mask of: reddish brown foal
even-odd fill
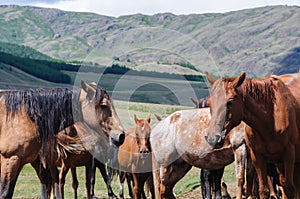
[[[134,187],[133,192],[134,198],[146,198],[145,194],[143,190],[144,188],[144,184],[147,179],[152,177],[152,162],[150,141],[149,140],[151,131],[150,122],[150,116],[146,119],[138,119],[136,115],[134,115],[134,119],[136,127],[127,131],[126,134],[124,143],[120,146],[118,154],[118,158],[120,169],[124,172],[132,173],[134,183]],[[154,190],[150,187],[153,199],[154,199]]]

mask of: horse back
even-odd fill
[[[294,75],[286,74],[284,75],[278,76],[274,76],[278,79],[279,79],[284,82],[285,85],[289,88],[291,92],[298,102],[299,104],[300,102],[300,76],[298,75]]]

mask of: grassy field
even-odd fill
[[[121,101],[114,101],[115,106],[117,110],[119,116],[123,124],[125,129],[132,128],[134,123],[133,119],[133,115],[136,114],[139,118],[144,118],[151,114],[152,119],[152,123],[156,122],[154,117],[154,113],[161,115],[168,114],[178,110],[185,109],[191,109],[192,107],[177,106],[161,105],[155,104],[133,103]],[[13,198],[40,198],[40,186],[39,181],[36,174],[32,167],[28,163],[23,169],[21,173],[17,182]],[[196,168],[192,168],[182,180],[177,183],[175,187],[175,191],[176,195],[179,195],[199,186],[200,186],[199,178],[200,174],[200,169]],[[105,184],[100,174],[97,170],[96,177],[95,193],[98,198],[107,198],[107,192]],[[85,171],[84,167],[79,167],[77,170],[79,183],[78,194],[78,198],[86,198],[85,181]],[[65,188],[65,198],[73,198],[73,194],[71,174],[70,175],[70,171],[67,176]],[[225,180],[228,182],[235,182],[235,173],[233,164],[232,164],[225,168]],[[118,194],[119,190],[119,181],[116,176],[113,182],[112,181],[112,186],[115,194]],[[128,197],[128,191],[125,185],[125,193]]]

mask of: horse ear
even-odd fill
[[[81,88],[86,92],[89,99],[92,99],[95,95],[96,91],[93,87],[89,85],[85,82],[81,80]]]
[[[147,119],[147,121],[150,125],[151,120],[151,116],[150,113]]]
[[[135,123],[139,122],[138,121],[138,119],[135,113],[134,116]]]
[[[160,115],[154,114],[157,120],[160,121],[163,119],[159,116]]]
[[[240,76],[235,79],[232,84],[234,88],[238,88],[244,81],[246,77],[246,73],[244,71]]]
[[[194,103],[197,108],[199,104],[199,101],[191,97],[190,96],[190,100]]]
[[[212,86],[216,80],[207,72],[204,74],[206,74],[206,78],[210,86],[211,88]]]

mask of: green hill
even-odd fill
[[[73,60],[97,63],[101,65],[111,66],[116,63],[140,70],[156,71],[174,73],[198,74],[195,68],[199,71],[208,71],[218,75],[236,75],[245,70],[249,76],[261,76],[273,72],[278,73],[295,72],[299,70],[299,53],[298,49],[300,45],[300,8],[295,6],[271,6],[217,14],[204,14],[176,15],[169,13],[156,14],[151,16],[138,14],[137,15],[123,16],[117,18],[88,13],[68,12],[55,9],[48,9],[32,7],[6,6],[0,6],[0,24],[1,28],[0,41],[22,45],[29,46],[51,57],[61,60]]]
[[[17,45],[12,43],[8,43],[0,42],[0,52],[1,52],[13,55],[19,57],[32,59],[39,60],[45,60],[54,61],[54,59],[42,53],[37,51],[30,47],[22,45]]]
[[[47,60],[40,60],[36,58],[46,58],[42,54],[32,49],[22,46],[14,45],[2,50],[8,52],[12,49],[22,57],[17,56],[6,53],[0,51],[0,89],[32,87],[54,87],[69,86],[77,83],[81,80],[88,82],[99,82],[99,85],[107,89],[110,94],[114,94],[114,99],[124,100],[125,101],[146,102],[170,104],[180,104],[188,105],[192,102],[185,96],[202,97],[207,95],[207,89],[203,76],[173,74],[156,72],[138,71],[123,67],[115,64],[110,67],[106,67],[97,65],[81,64],[69,64],[64,62],[51,59]],[[36,59],[28,58],[28,54],[29,56]],[[23,49],[27,49],[26,53]]]

